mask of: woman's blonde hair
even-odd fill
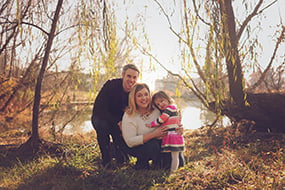
[[[150,97],[150,90],[147,84],[143,83],[136,83],[132,88],[129,94],[129,100],[128,104],[129,104],[126,110],[126,113],[130,115],[134,115],[137,111],[137,105],[135,101],[135,97],[138,91],[142,90],[142,89],[146,88],[149,94]],[[147,108],[150,111],[154,110],[153,109],[151,102],[150,102]]]

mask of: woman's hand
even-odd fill
[[[168,128],[166,126],[163,126],[159,127],[153,131],[153,133],[154,137],[160,139],[165,136],[166,136],[168,131],[167,132]]]
[[[144,135],[143,136],[143,143],[145,143],[152,139],[157,138],[155,139],[160,139],[168,134],[167,133],[168,128],[164,126],[163,127],[159,127],[154,130],[151,132]]]
[[[178,126],[175,130],[177,134],[182,135],[183,135],[184,129],[182,124],[180,124],[179,127]]]

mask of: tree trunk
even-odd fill
[[[228,71],[229,87],[230,95],[233,101],[233,103],[241,107],[244,107],[245,103],[245,96],[243,84],[243,74],[242,72],[240,59],[238,49],[238,42],[236,34],[236,29],[233,10],[231,2],[231,0],[220,0],[220,9],[223,24],[223,28],[225,36],[224,37],[224,51],[226,59],[227,71]]]
[[[50,33],[49,34],[47,43],[45,53],[41,67],[37,80],[35,89],[35,93],[33,109],[32,128],[32,133],[30,141],[30,143],[37,145],[40,141],[39,140],[38,123],[39,113],[39,108],[41,97],[41,88],[44,75],[47,65],[51,48],[54,37],[55,32],[58,19],[59,19],[59,13],[62,6],[63,0],[58,0],[58,2],[54,16],[52,24]],[[38,146],[31,146],[36,148]]]
[[[284,110],[285,104],[285,93],[261,93],[257,94],[247,93],[247,100],[250,105],[241,109],[240,107],[234,105],[229,102],[225,102],[222,110],[222,114],[227,116],[233,120],[238,121],[244,120],[254,121],[253,129],[259,132],[266,132],[285,133],[285,108]],[[214,103],[210,104],[214,107]]]

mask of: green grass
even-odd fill
[[[266,189],[284,189],[285,185],[285,154],[284,149],[285,141],[284,135],[280,134],[271,134],[271,135],[259,133],[249,135],[237,136],[233,136],[224,127],[212,130],[197,130],[185,133],[186,150],[184,154],[187,163],[184,167],[171,174],[167,171],[159,170],[137,171],[132,168],[135,160],[131,160],[131,162],[120,167],[109,169],[104,169],[100,167],[100,156],[98,147],[94,136],[90,137],[67,137],[64,141],[67,148],[64,156],[60,157],[55,157],[46,154],[29,161],[12,160],[10,156],[2,151],[0,162],[0,189],[36,189],[44,190],[47,189],[61,190],[122,189],[200,189]]]

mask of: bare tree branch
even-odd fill
[[[183,43],[187,44],[187,41],[184,40],[174,29],[171,22],[169,17],[167,13],[165,11],[161,4],[156,0],[154,0],[155,2],[159,7],[163,13],[167,20],[169,27],[169,28],[173,33],[174,34],[178,37],[180,41],[185,42]]]
[[[211,25],[211,24],[205,21],[206,20],[202,18],[199,14],[199,12],[197,8],[196,1],[197,0],[192,0],[194,8],[194,10],[198,18],[205,24],[209,26]]]
[[[244,30],[247,25],[252,19],[255,16],[262,13],[263,11],[271,6],[277,2],[279,0],[275,0],[271,3],[265,7],[263,9],[259,10],[263,2],[263,0],[260,0],[252,12],[245,20],[242,24],[240,28],[237,33],[237,39],[241,39],[240,38]]]
[[[270,61],[268,65],[264,71],[261,75],[258,81],[248,89],[251,91],[255,89],[255,88],[261,84],[265,77],[267,72],[268,72],[272,65],[274,58],[276,57],[277,51],[280,45],[285,38],[285,26],[283,26],[282,29],[280,36],[279,36],[276,44],[272,55]]]
[[[263,0],[260,0],[258,4],[256,6],[252,13],[248,16],[242,24],[240,28],[237,33],[237,40],[239,40],[244,30],[247,25],[251,20],[253,17],[257,15],[258,10],[262,4],[263,2]]]
[[[20,20],[14,25],[12,26],[12,30],[13,30],[11,34],[7,37],[5,43],[3,45],[1,44],[2,47],[0,49],[0,54],[2,54],[2,53],[7,47],[10,41],[15,35],[16,30],[19,24],[20,23],[21,23],[27,14],[28,11],[31,5],[31,0],[29,0],[27,4],[27,8],[26,6],[24,10],[23,9],[23,13],[20,17]]]
[[[41,48],[35,56],[31,63],[29,65],[24,74],[20,80],[14,88],[13,86],[13,91],[9,97],[8,99],[0,110],[0,112],[4,112],[7,107],[12,100],[15,96],[19,89],[23,86],[24,82],[30,73],[32,68],[35,64],[35,63],[38,59],[39,58],[39,54],[40,54],[42,50]]]
[[[141,52],[151,57],[166,71],[171,75],[174,76],[178,77],[185,85],[188,88],[196,95],[206,107],[208,107],[208,103],[207,103],[203,94],[199,90],[195,85],[194,88],[180,75],[176,73],[174,73],[168,69],[154,56],[150,53],[144,48],[139,44],[137,45],[141,48]],[[193,84],[195,84],[191,77],[188,75],[189,78]]]

